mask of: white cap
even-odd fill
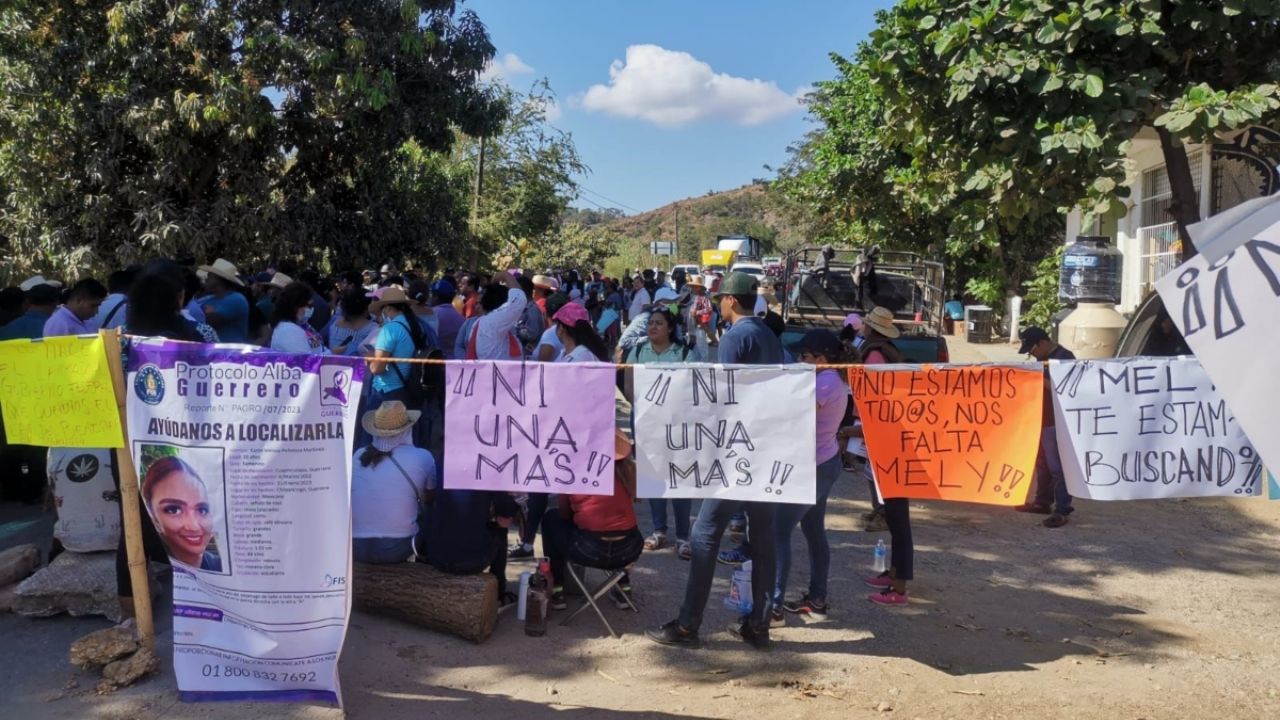
[[[62,287],[63,284],[59,281],[46,279],[41,275],[36,275],[22,282],[19,287],[23,292],[27,292],[40,285],[48,285],[57,288]]]
[[[656,292],[654,298],[654,302],[670,301],[678,299],[678,295],[675,290],[666,286],[662,286]]]

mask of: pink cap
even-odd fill
[[[579,322],[585,322],[590,323],[590,318],[584,306],[574,302],[569,302],[553,316],[553,320],[571,327],[575,325]]]
[[[845,317],[843,325],[847,327],[850,327],[857,331],[861,330],[863,323],[863,319],[859,313],[851,313]]]

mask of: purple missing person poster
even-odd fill
[[[360,358],[309,356],[249,350],[243,347],[135,341],[128,352],[128,430],[145,512],[159,534],[173,564],[174,672],[183,700],[319,700],[341,704],[337,668],[351,608],[350,484],[352,444],[365,366]]]
[[[612,364],[588,363],[542,363],[459,361],[446,365],[445,452],[444,488],[516,492],[612,495],[614,475],[615,384],[616,370]]]

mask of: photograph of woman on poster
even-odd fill
[[[145,505],[171,558],[193,568],[213,572],[222,572],[222,562],[215,547],[210,550],[214,525],[208,492],[204,482],[188,463],[174,455],[157,459],[148,466],[142,485],[142,494]]]

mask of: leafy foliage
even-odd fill
[[[1064,307],[1059,298],[1059,283],[1061,264],[1067,245],[1060,245],[1037,264],[1033,276],[1026,284],[1023,324],[1029,326],[1049,327],[1052,316]]]

